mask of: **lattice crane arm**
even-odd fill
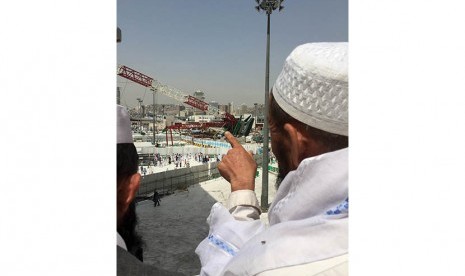
[[[218,109],[199,99],[185,93],[180,90],[161,83],[161,82],[133,69],[123,65],[118,67],[117,74],[123,77],[133,81],[146,87],[149,87],[152,91],[159,92],[167,96],[189,105],[197,108],[203,111],[209,111],[218,112]],[[230,119],[235,117],[229,114],[228,113],[227,118]]]
[[[150,77],[142,73],[123,65],[119,65],[117,72],[118,75],[133,81],[150,89],[155,92],[159,92],[167,96],[204,111],[212,111],[219,114],[218,108],[210,105],[206,102],[185,93],[180,90],[161,83],[157,80]],[[224,117],[224,122],[216,122],[204,123],[207,125],[214,127],[218,127],[222,126],[232,131],[234,135],[248,135],[251,126],[253,122],[253,120],[246,122],[241,122],[229,113],[225,112]],[[244,128],[244,130],[240,129]]]

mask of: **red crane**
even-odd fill
[[[211,111],[218,112],[218,109],[201,100],[190,95],[186,94],[179,90],[175,88],[170,87],[161,83],[157,80],[150,77],[142,73],[123,65],[118,67],[118,75],[135,82],[143,86],[148,87],[155,92],[159,92],[167,96],[194,107],[203,111]],[[229,113],[225,112],[223,118],[223,122],[208,122],[197,125],[203,128],[214,127],[222,127],[227,129],[231,131],[234,127],[238,121],[234,116]],[[180,126],[174,126],[171,128],[180,128]],[[188,128],[192,127],[192,124],[187,127]]]

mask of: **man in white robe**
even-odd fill
[[[309,43],[297,47],[289,56],[271,92],[269,118],[272,150],[278,162],[279,169],[278,182],[279,187],[268,213],[269,227],[259,221],[260,209],[254,190],[254,182],[257,165],[251,156],[229,132],[224,135],[231,144],[232,148],[218,166],[221,175],[231,183],[231,192],[226,207],[216,202],[207,220],[210,226],[209,236],[200,243],[196,250],[202,265],[201,275],[347,275],[348,268],[348,104],[347,43]]]

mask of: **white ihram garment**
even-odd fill
[[[218,202],[214,205],[207,220],[210,226],[209,236],[200,243],[196,250],[202,265],[201,275],[281,275],[285,273],[289,275],[337,275],[337,273],[347,274],[348,240],[348,149],[343,149],[303,160],[295,171],[290,172],[282,182],[277,192],[275,200],[270,207],[268,218],[271,225],[267,228],[259,221],[259,206],[254,192],[244,190],[231,193],[228,203],[228,210]]]
[[[117,233],[117,246],[119,246],[123,248],[123,249],[127,251],[127,248],[124,240],[118,232]]]

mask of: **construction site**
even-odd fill
[[[142,100],[138,99],[140,104],[139,109],[141,112],[131,114],[131,119],[135,135],[143,136],[138,138],[142,142],[150,142],[156,147],[174,146],[176,140],[176,135],[189,135],[192,139],[196,138],[216,140],[221,139],[225,131],[229,131],[243,143],[252,142],[262,142],[261,131],[264,122],[257,123],[258,114],[255,103],[255,114],[241,115],[237,117],[225,110],[221,110],[216,106],[210,104],[203,100],[180,90],[164,84],[157,80],[125,65],[119,65],[117,69],[117,75],[127,80],[131,81],[149,89],[153,96],[152,110],[146,110],[145,106],[141,105]],[[155,99],[156,93],[166,96],[179,102],[181,106],[185,106],[193,108],[197,110],[199,115],[192,116],[168,115],[164,113],[164,105],[162,105],[162,114],[159,114]],[[119,104],[120,92],[120,87],[117,88],[117,101]]]

